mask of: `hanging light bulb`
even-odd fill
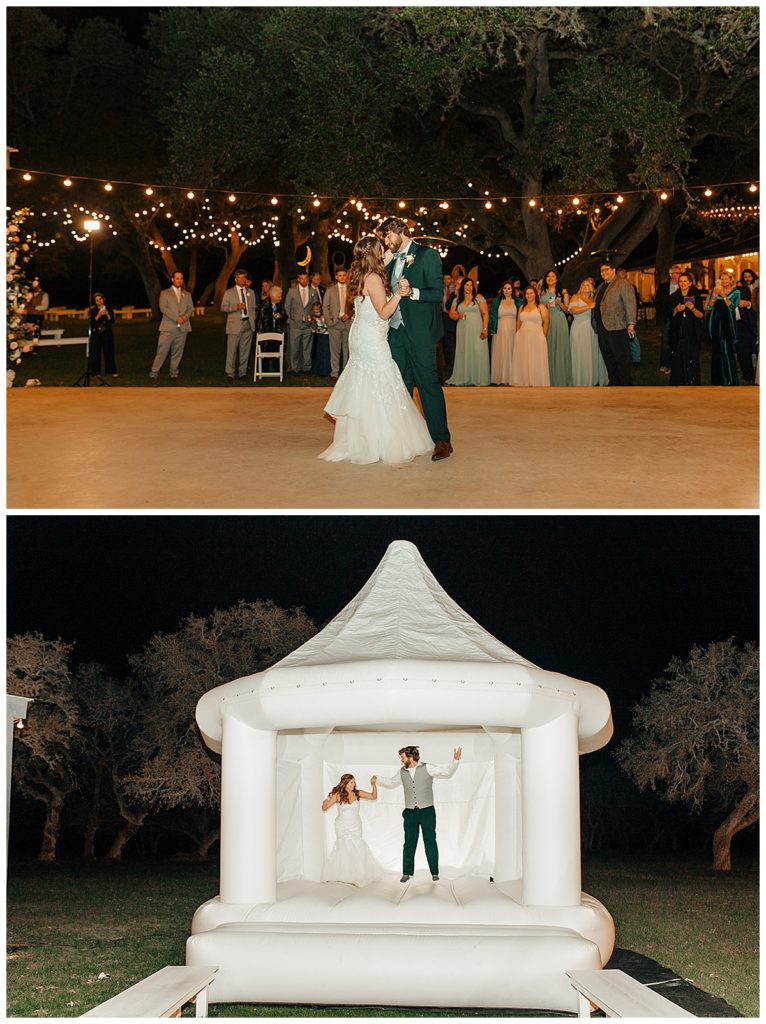
[[[577,196],[572,199],[572,204],[576,207],[580,205],[580,200]]]
[[[71,179],[70,178],[66,178],[65,180],[64,178],[63,185],[66,187],[71,187],[73,183]]]
[[[112,184],[107,182],[104,186],[105,191],[110,192],[114,189],[113,188]]]
[[[665,202],[668,198],[668,194],[665,190],[660,195],[660,199]]]
[[[145,190],[145,195],[150,196],[154,195],[154,189],[151,187],[147,187]]]
[[[749,192],[753,193],[757,192],[758,188],[758,186],[754,183],[749,186]]]
[[[712,197],[713,193],[711,189],[709,187],[705,189],[703,194],[708,198]]]
[[[320,206],[320,202],[318,198],[315,198],[312,204],[315,208]]]
[[[402,200],[401,199],[398,203],[398,207],[403,210],[406,206],[406,202]]]
[[[278,199],[275,195],[270,199],[271,205],[275,206],[278,205]],[[297,211],[300,212],[300,211],[301,210]]]
[[[493,205],[491,201],[487,200],[484,204],[485,209],[487,209],[487,210],[491,209]]]
[[[32,175],[27,172],[23,174],[23,180],[28,182],[32,180]]]
[[[230,203],[234,203],[237,201],[237,197],[233,193],[228,196],[228,200]]]
[[[621,194],[616,197],[616,202],[617,204],[621,204],[624,202],[624,198]]]
[[[532,208],[534,208],[537,204],[535,199],[534,198],[530,198],[528,202],[528,205]]]
[[[186,195],[187,199],[192,200],[196,197],[195,196],[193,191],[189,191]]]

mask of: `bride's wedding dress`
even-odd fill
[[[417,456],[431,453],[435,447],[424,420],[406,389],[387,342],[388,321],[379,317],[369,297],[356,296],[355,301],[356,314],[349,336],[349,359],[324,410],[336,420],[334,442],[318,457],[328,461],[348,461],[359,464],[381,462],[393,464],[409,462]]]
[[[341,881],[361,887],[380,879],[384,871],[362,837],[362,827],[360,811],[360,800],[351,803],[339,804],[335,824],[336,842],[330,855],[326,861],[321,876],[322,881]]]

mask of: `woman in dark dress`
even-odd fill
[[[287,327],[287,318],[282,300],[283,292],[281,287],[274,285],[269,289],[268,298],[262,301],[258,311],[256,329],[258,334],[273,333],[281,333],[284,337]],[[264,360],[264,369],[268,372],[274,372],[277,368],[279,362],[275,359]],[[263,342],[263,352],[275,350],[278,343],[271,341]],[[283,345],[287,344],[285,338]]]
[[[113,376],[118,376],[115,359],[113,325],[115,318],[114,309],[106,304],[105,296],[101,293],[94,293],[94,304],[89,311],[89,373],[97,375],[101,373],[101,358],[103,352],[104,364],[104,372]]]
[[[707,305],[709,311],[708,328],[712,343],[711,385],[739,385],[735,357],[735,348],[738,338],[735,314],[740,300],[739,290],[735,287],[731,274],[724,272],[709,294]]]
[[[703,309],[701,297],[693,293],[691,280],[687,274],[681,274],[678,281],[680,290],[674,294],[675,301],[669,332],[671,354],[670,365],[670,385],[700,385],[700,348],[703,331]]]
[[[737,353],[743,378],[749,383],[753,383],[755,379],[755,372],[754,367],[757,354],[757,335],[755,314],[753,308],[753,292],[756,288],[757,276],[751,269],[747,268],[742,270],[737,286],[740,293],[740,299],[739,312]]]

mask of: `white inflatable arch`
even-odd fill
[[[564,971],[604,966],[614,946],[613,922],[602,904],[581,892],[578,757],[607,743],[613,731],[608,697],[592,684],[538,668],[488,634],[445,593],[410,542],[395,541],[362,591],[316,636],[268,670],[228,683],[207,693],[197,705],[197,721],[208,747],[222,754],[220,895],[198,908],[187,945],[187,963],[220,966],[209,995],[213,1002],[372,1004],[446,1007],[545,1008],[576,1012],[578,1003]],[[422,859],[410,883],[401,884],[402,790],[381,790],[378,801],[361,804],[366,841],[388,872],[382,880],[364,888],[320,881],[323,861],[332,846],[334,809],[323,815],[321,801],[343,771],[352,771],[365,789],[372,773],[393,775],[398,766],[397,750],[408,743],[421,746],[421,760],[448,764],[455,746],[464,748],[460,767],[452,779],[434,781],[441,881],[433,883]]]

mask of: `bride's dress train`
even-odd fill
[[[425,422],[404,384],[387,342],[388,322],[378,316],[369,298],[357,296],[355,300],[356,315],[349,336],[349,361],[338,379],[325,411],[336,420],[334,442],[318,457],[328,461],[348,461],[359,464],[381,462],[393,464],[409,462],[417,456],[432,453],[434,444]]]
[[[341,881],[362,887],[380,879],[383,874],[383,869],[372,853],[362,837],[362,827],[360,811],[360,800],[353,803],[339,804],[335,824],[336,842],[331,853],[325,863],[321,877],[321,881]]]

